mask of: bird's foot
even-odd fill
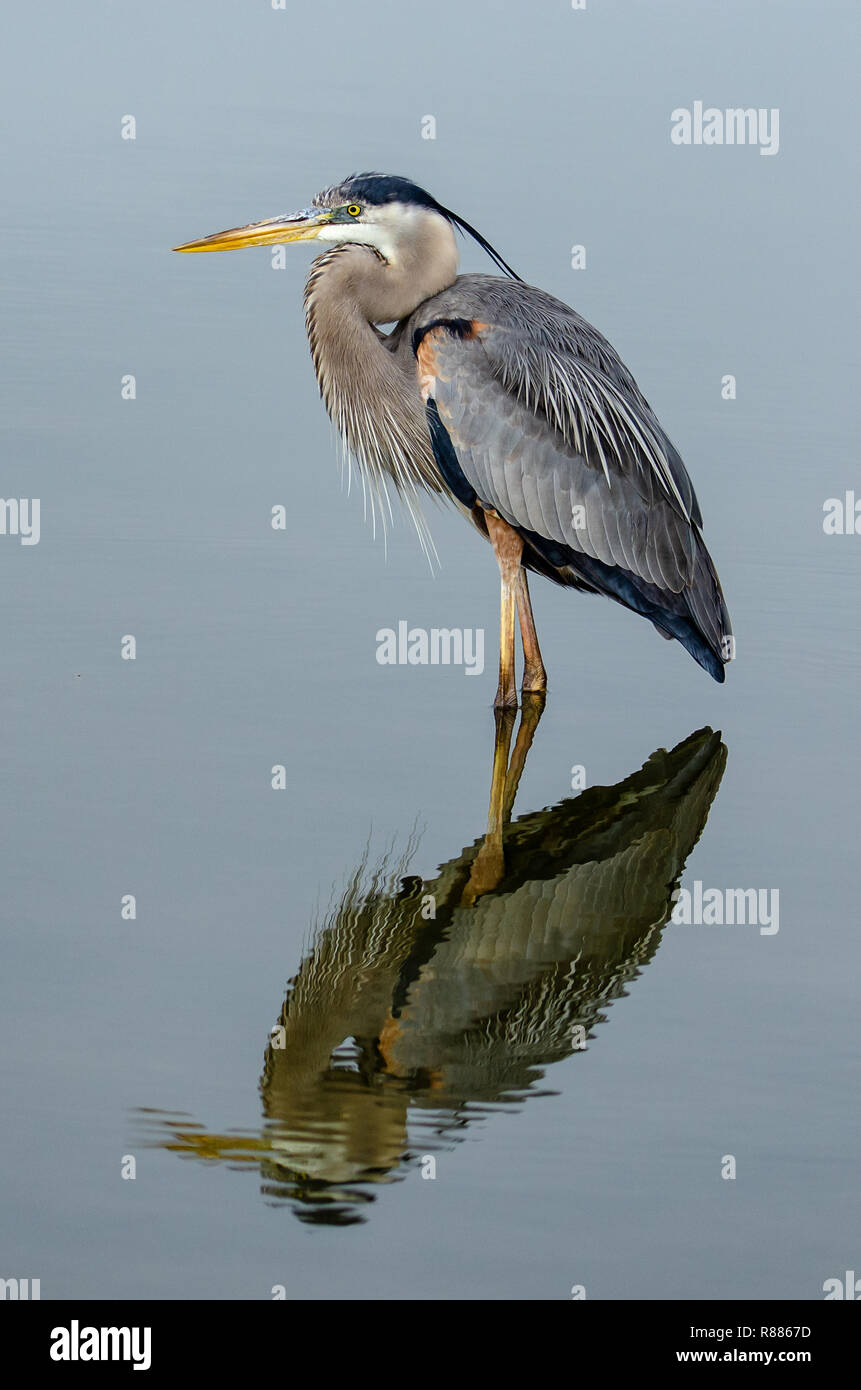
[[[494,709],[498,711],[505,710],[516,710],[518,707],[518,697],[516,688],[513,684],[508,685],[499,684],[494,702]]]
[[[489,835],[479,848],[471,867],[469,880],[462,893],[461,902],[463,906],[473,907],[478,898],[498,887],[505,871],[505,862],[502,842]]]
[[[527,664],[524,669],[523,678],[521,687],[523,694],[534,693],[546,693],[547,685],[547,675],[543,664],[531,665]]]

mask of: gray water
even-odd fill
[[[2,1277],[40,1278],[42,1297],[271,1298],[492,1298],[663,1298],[822,1298],[824,1281],[858,1267],[858,585],[861,539],[823,532],[823,503],[858,485],[856,88],[848,59],[861,27],[850,4],[757,0],[554,3],[292,5],[20,5],[7,19],[2,93],[2,496],[41,499],[39,544],[0,536],[3,606]],[[363,167],[408,174],[480,228],[524,277],[577,306],[619,349],[689,465],[737,631],[738,655],[722,688],[641,620],[609,603],[532,583],[550,685],[502,845],[484,841],[494,742],[497,576],[491,553],[452,510],[428,512],[441,566],[433,577],[407,519],[374,539],[357,487],[342,487],[330,427],[318,399],[300,314],[309,250],[293,245],[276,271],[268,249],[196,258],[172,255],[176,242],[306,205],[318,188]],[[694,104],[780,109],[780,150],[672,144],[670,113]],[[485,629],[485,671],[376,663],[377,630],[409,625]],[[668,923],[674,885],[764,890],[779,928]],[[464,244],[464,269],[487,268],[479,248]],[[586,246],[586,269],[571,269],[572,245]]]

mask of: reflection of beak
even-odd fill
[[[330,209],[307,209],[298,213],[231,229],[172,248],[181,252],[207,252],[241,248],[258,245],[277,244],[317,238],[321,227],[327,224],[333,216]]]

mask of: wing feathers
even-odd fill
[[[607,342],[571,310],[531,287],[488,277],[464,277],[416,313],[411,323],[414,341],[421,342],[422,315],[434,314],[433,369],[428,373],[426,353],[422,386],[433,400],[464,478],[484,506],[492,508],[529,538],[545,572],[550,565],[559,581],[598,589],[649,617],[665,635],[675,636],[720,680],[731,627],[717,576],[699,531],[700,509],[684,465],[630,375]],[[461,325],[465,310],[474,327],[473,334],[437,332],[448,305]]]

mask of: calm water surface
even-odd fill
[[[858,537],[824,535],[822,502],[858,485],[854,89],[843,67],[859,20],[841,3],[541,6],[439,3],[433,25],[418,5],[179,6],[150,5],[20,8],[9,22],[3,104],[2,495],[41,498],[40,544],[0,536],[3,606],[3,1168],[0,1275],[41,1278],[42,1297],[266,1298],[281,1283],[290,1298],[566,1298],[580,1284],[591,1298],[821,1298],[823,1280],[859,1266],[858,1119]],[[481,228],[525,277],[573,303],[616,343],[690,465],[737,632],[739,657],[722,689],[646,624],[606,603],[532,585],[551,686],[546,708],[494,721],[497,579],[491,555],[455,513],[430,509],[441,568],[434,578],[402,517],[384,544],[363,521],[360,491],[341,488],[330,428],[318,401],[300,316],[307,250],[194,258],[171,256],[177,241],[304,205],[322,185],[366,167],[409,174]],[[694,101],[781,108],[781,151],[672,146],[669,112]],[[377,665],[375,632],[403,619],[415,626],[486,629],[486,670]],[[779,893],[779,929],[673,924],[671,892],[693,884]],[[571,270],[571,245],[587,246],[587,270]],[[720,399],[724,374],[737,376],[737,400]],[[478,248],[464,247],[464,268],[485,269]],[[135,114],[137,140],[119,138],[124,115]],[[119,656],[125,634],[137,638],[136,661]],[[270,788],[273,765],[286,767],[286,790]],[[490,803],[506,825],[487,834]]]

